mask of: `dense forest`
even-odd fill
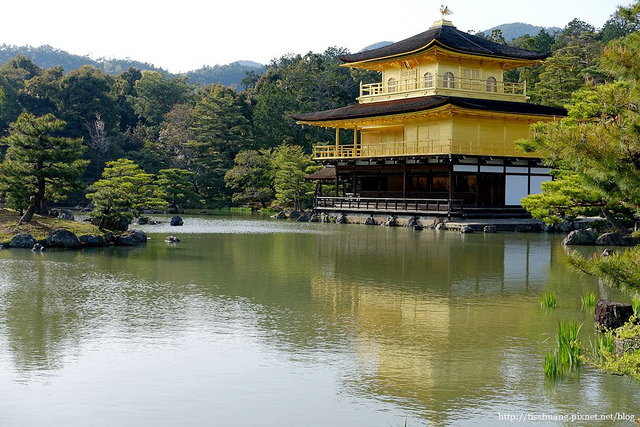
[[[86,164],[81,175],[81,188],[69,193],[67,203],[87,203],[86,194],[96,194],[95,184],[105,177],[105,169],[112,171],[130,161],[156,183],[170,171],[183,171],[172,177],[189,187],[190,197],[179,197],[168,204],[194,207],[254,203],[262,205],[294,206],[304,204],[307,191],[301,177],[312,163],[309,155],[314,144],[332,141],[334,134],[324,128],[298,126],[290,116],[294,114],[341,107],[355,102],[361,80],[365,83],[380,81],[379,74],[341,67],[338,55],[346,53],[345,49],[332,47],[321,53],[291,54],[273,60],[262,73],[243,69],[242,90],[220,84],[208,84],[195,73],[193,77],[172,75],[160,70],[131,67],[115,74],[89,64],[67,72],[61,65],[42,69],[28,56],[16,55],[0,67],[0,138],[0,160],[5,156],[12,132],[16,132],[18,118],[28,113],[34,120],[49,114],[65,124],[51,129],[52,136],[82,141],[81,155]],[[531,102],[563,106],[571,101],[571,93],[587,84],[601,83],[612,79],[610,71],[601,67],[600,58],[606,43],[638,30],[637,22],[615,14],[600,30],[576,18],[555,35],[542,31],[533,36],[525,35],[512,40],[509,45],[551,53],[550,58],[541,65],[510,71],[506,77],[510,81],[526,81]],[[8,206],[25,210],[30,200],[8,179],[11,160],[6,156],[0,175]],[[500,30],[495,30],[485,37],[507,44]]]

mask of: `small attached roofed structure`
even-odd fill
[[[448,214],[486,215],[524,213],[519,200],[526,195],[539,192],[541,183],[552,178],[536,153],[525,153],[516,147],[516,141],[530,136],[529,126],[533,123],[567,115],[565,109],[527,103],[526,82],[516,83],[504,81],[504,71],[540,63],[548,54],[506,46],[458,30],[448,21],[441,19],[425,32],[393,44],[367,51],[341,56],[343,66],[379,71],[382,77],[380,82],[361,85],[357,104],[337,109],[294,115],[298,123],[335,129],[335,142],[314,147],[314,160],[332,169],[335,181],[331,194],[318,195],[315,205],[318,210],[356,210],[400,213],[412,207],[414,213],[431,214],[446,210]],[[342,141],[339,132],[344,129],[353,130],[353,140]]]

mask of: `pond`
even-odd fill
[[[488,425],[543,416],[575,416],[587,414],[640,415],[640,381],[608,375],[583,365],[579,374],[554,383],[544,380],[543,357],[553,348],[559,319],[582,322],[581,338],[586,347],[593,336],[593,313],[581,307],[580,297],[593,291],[598,297],[628,302],[630,298],[567,269],[560,235],[504,233],[475,234],[350,225],[296,223],[248,215],[227,216],[186,216],[184,227],[170,227],[163,216],[161,225],[137,227],[151,233],[146,247],[37,252],[16,249],[0,251],[0,426],[176,426],[222,425],[245,426],[357,426]],[[542,311],[539,297],[546,292],[557,293],[558,308]],[[168,244],[163,241],[169,233],[181,238],[180,244]],[[558,423],[550,418],[539,425]]]

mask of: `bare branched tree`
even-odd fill
[[[90,136],[89,146],[103,156],[108,151],[110,143],[109,139],[107,138],[104,121],[101,120],[101,115],[98,113],[96,113],[96,119],[86,125]]]

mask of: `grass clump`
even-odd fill
[[[580,341],[578,337],[582,325],[578,325],[576,322],[570,321],[568,322],[559,322],[557,337],[557,347],[549,352],[545,357],[544,366],[545,377],[552,379],[562,378],[569,372],[576,369],[580,366],[581,356]]]
[[[581,296],[581,301],[582,309],[586,309],[592,311],[594,310],[596,302],[596,297],[595,293],[591,292],[588,292],[585,296]]]
[[[558,335],[558,355],[561,363],[566,366],[579,366],[580,362],[580,343],[578,335],[582,325],[577,325],[577,323],[572,321],[566,322],[559,322]]]
[[[542,295],[540,299],[540,304],[542,308],[546,309],[555,308],[557,305],[557,300],[555,292],[550,292]]]
[[[561,367],[558,361],[557,352],[551,349],[545,357],[544,363],[544,367],[545,377],[552,379],[555,379],[562,376],[563,374]]]
[[[640,296],[635,296],[637,297],[633,297],[632,302],[632,307],[636,318],[640,318]]]

